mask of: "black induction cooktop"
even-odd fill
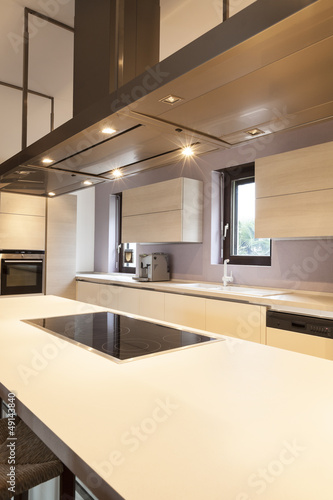
[[[46,330],[51,333],[59,335],[75,343],[97,351],[105,356],[109,356],[117,360],[122,361],[204,343],[221,340],[212,337],[165,326],[109,312],[98,312],[29,320],[25,320],[25,322]]]

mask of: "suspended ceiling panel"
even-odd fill
[[[2,181],[19,167],[40,168],[43,156],[50,156],[53,162],[47,170],[57,169],[95,176],[101,180],[110,177],[110,170],[118,166],[128,175],[147,168],[155,168],[176,159],[180,148],[187,143],[197,144],[198,154],[232,146],[252,139],[246,131],[256,126],[265,134],[332,118],[332,70],[333,4],[332,0],[259,0],[243,11],[221,24],[106,98],[78,114],[74,118],[0,166],[0,174]],[[105,125],[111,126],[117,130],[113,137],[106,139],[99,130]],[[171,93],[183,99],[178,103],[171,105],[159,101]]]

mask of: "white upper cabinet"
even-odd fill
[[[256,211],[255,232],[256,238],[311,237],[333,236],[333,142],[322,144],[272,156],[256,160],[255,169],[256,197]]]
[[[169,242],[202,242],[202,200],[203,186],[202,181],[185,178],[179,178],[124,191],[122,205],[122,242],[152,243]]]

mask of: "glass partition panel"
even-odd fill
[[[228,18],[231,17],[255,2],[257,0],[205,0],[204,2],[201,0],[160,0],[160,61],[161,61],[215,27]]]
[[[46,22],[30,36],[29,49],[29,88],[33,89],[48,95],[54,97],[54,128],[58,127],[63,123],[72,118],[73,96],[73,52],[74,40],[73,33],[54,25],[49,22]],[[35,140],[42,136],[37,137],[34,132]],[[34,121],[37,130],[38,126]]]
[[[228,10],[228,17],[231,17],[255,2],[257,0],[228,0],[229,5]]]
[[[210,30],[222,22],[223,18],[223,0],[187,0],[183,1],[175,0],[160,0],[160,60],[164,59]]]
[[[22,92],[15,89],[0,85],[1,118],[0,121],[0,163],[14,155],[21,150],[21,134],[22,112]]]
[[[31,94],[28,94],[28,113],[27,136],[27,145],[31,144],[50,132],[51,128],[50,115],[51,117],[51,100],[46,98]]]

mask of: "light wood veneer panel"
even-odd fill
[[[0,193],[0,212],[2,213],[15,214],[32,215],[45,217],[46,202],[45,198],[36,196],[32,196],[10,193]]]
[[[203,185],[201,181],[185,178],[179,178],[133,189],[123,192],[122,220],[122,242],[152,243],[169,242],[202,242],[202,193]]]
[[[333,235],[333,189],[326,189],[328,190],[315,191],[268,198],[261,198],[256,200],[256,213],[255,234],[256,238],[263,238],[268,237],[272,238],[295,237],[323,237]]]
[[[173,211],[147,214],[127,217],[123,217],[122,222],[122,242],[128,242],[144,243],[147,242],[165,242],[182,241],[182,211],[180,210]]]
[[[167,181],[161,182],[123,191],[123,201],[122,212],[123,216],[145,214],[153,212],[159,212],[179,210],[182,208],[182,194],[183,178],[178,178]]]
[[[77,199],[75,195],[64,195],[53,199],[48,199],[47,226],[47,243],[46,266],[46,294],[56,295],[71,299],[75,299],[76,293],[75,279],[76,269],[76,209]]]
[[[45,250],[45,217],[36,216],[0,213],[0,248],[4,249],[33,250]]]
[[[321,144],[267,157],[257,159],[255,163],[256,197],[258,198],[297,193],[333,188],[333,142]]]

